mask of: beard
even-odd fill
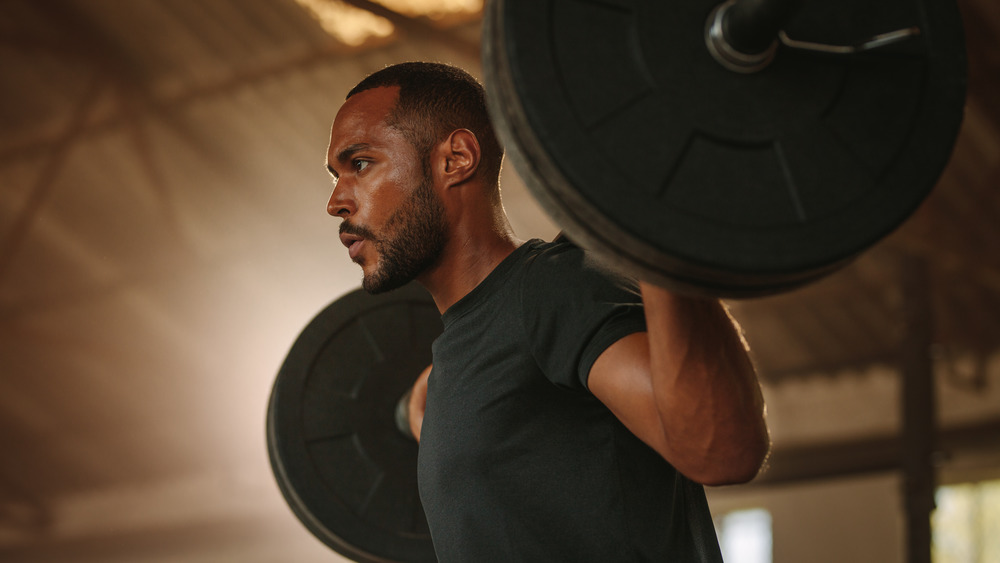
[[[448,227],[444,215],[444,206],[440,199],[433,191],[431,179],[426,174],[420,184],[403,204],[390,216],[385,225],[382,236],[376,236],[367,228],[350,225],[346,221],[340,226],[340,231],[358,235],[373,242],[378,258],[374,271],[362,277],[362,288],[372,294],[383,293],[407,284],[435,263],[442,253],[448,238]]]

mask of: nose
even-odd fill
[[[348,218],[356,212],[356,204],[346,183],[339,180],[335,182],[332,193],[328,202],[327,211],[329,215],[342,218]]]

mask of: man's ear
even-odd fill
[[[476,174],[481,158],[481,149],[475,134],[466,129],[457,129],[438,145],[438,152],[435,171],[440,177],[445,188],[464,183]]]

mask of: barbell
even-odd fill
[[[948,160],[962,119],[965,91],[965,53],[960,16],[953,0],[816,1],[812,0],[490,0],[483,15],[483,67],[491,117],[512,162],[534,196],[573,241],[638,277],[684,291],[724,297],[753,297],[789,290],[836,271],[903,223],[928,195]],[[330,304],[303,329],[276,377],[267,412],[267,441],[270,461],[280,489],[293,512],[316,537],[341,554],[361,562],[435,561],[416,485],[416,445],[397,416],[399,399],[431,360],[431,343],[443,329],[433,301],[417,284],[375,297],[357,290]]]
[[[949,158],[962,117],[965,94],[965,51],[960,16],[952,0],[816,0],[664,1],[496,0],[487,3],[483,29],[483,67],[491,117],[511,160],[533,195],[572,240],[641,278],[686,291],[725,297],[759,296],[788,290],[835,271],[898,227],[928,195]]]
[[[431,363],[431,343],[442,331],[440,316],[429,294],[417,283],[377,296],[358,289],[332,302],[309,322],[293,344],[274,382],[266,416],[266,434],[270,463],[281,492],[296,516],[317,538],[342,555],[366,563],[394,561],[422,562],[436,560],[417,490],[416,442],[397,425],[395,413],[399,400],[413,384],[418,374]]]

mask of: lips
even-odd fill
[[[358,255],[365,240],[365,239],[357,235],[346,233],[340,233],[340,241],[349,249],[349,255],[352,260],[355,260]]]

